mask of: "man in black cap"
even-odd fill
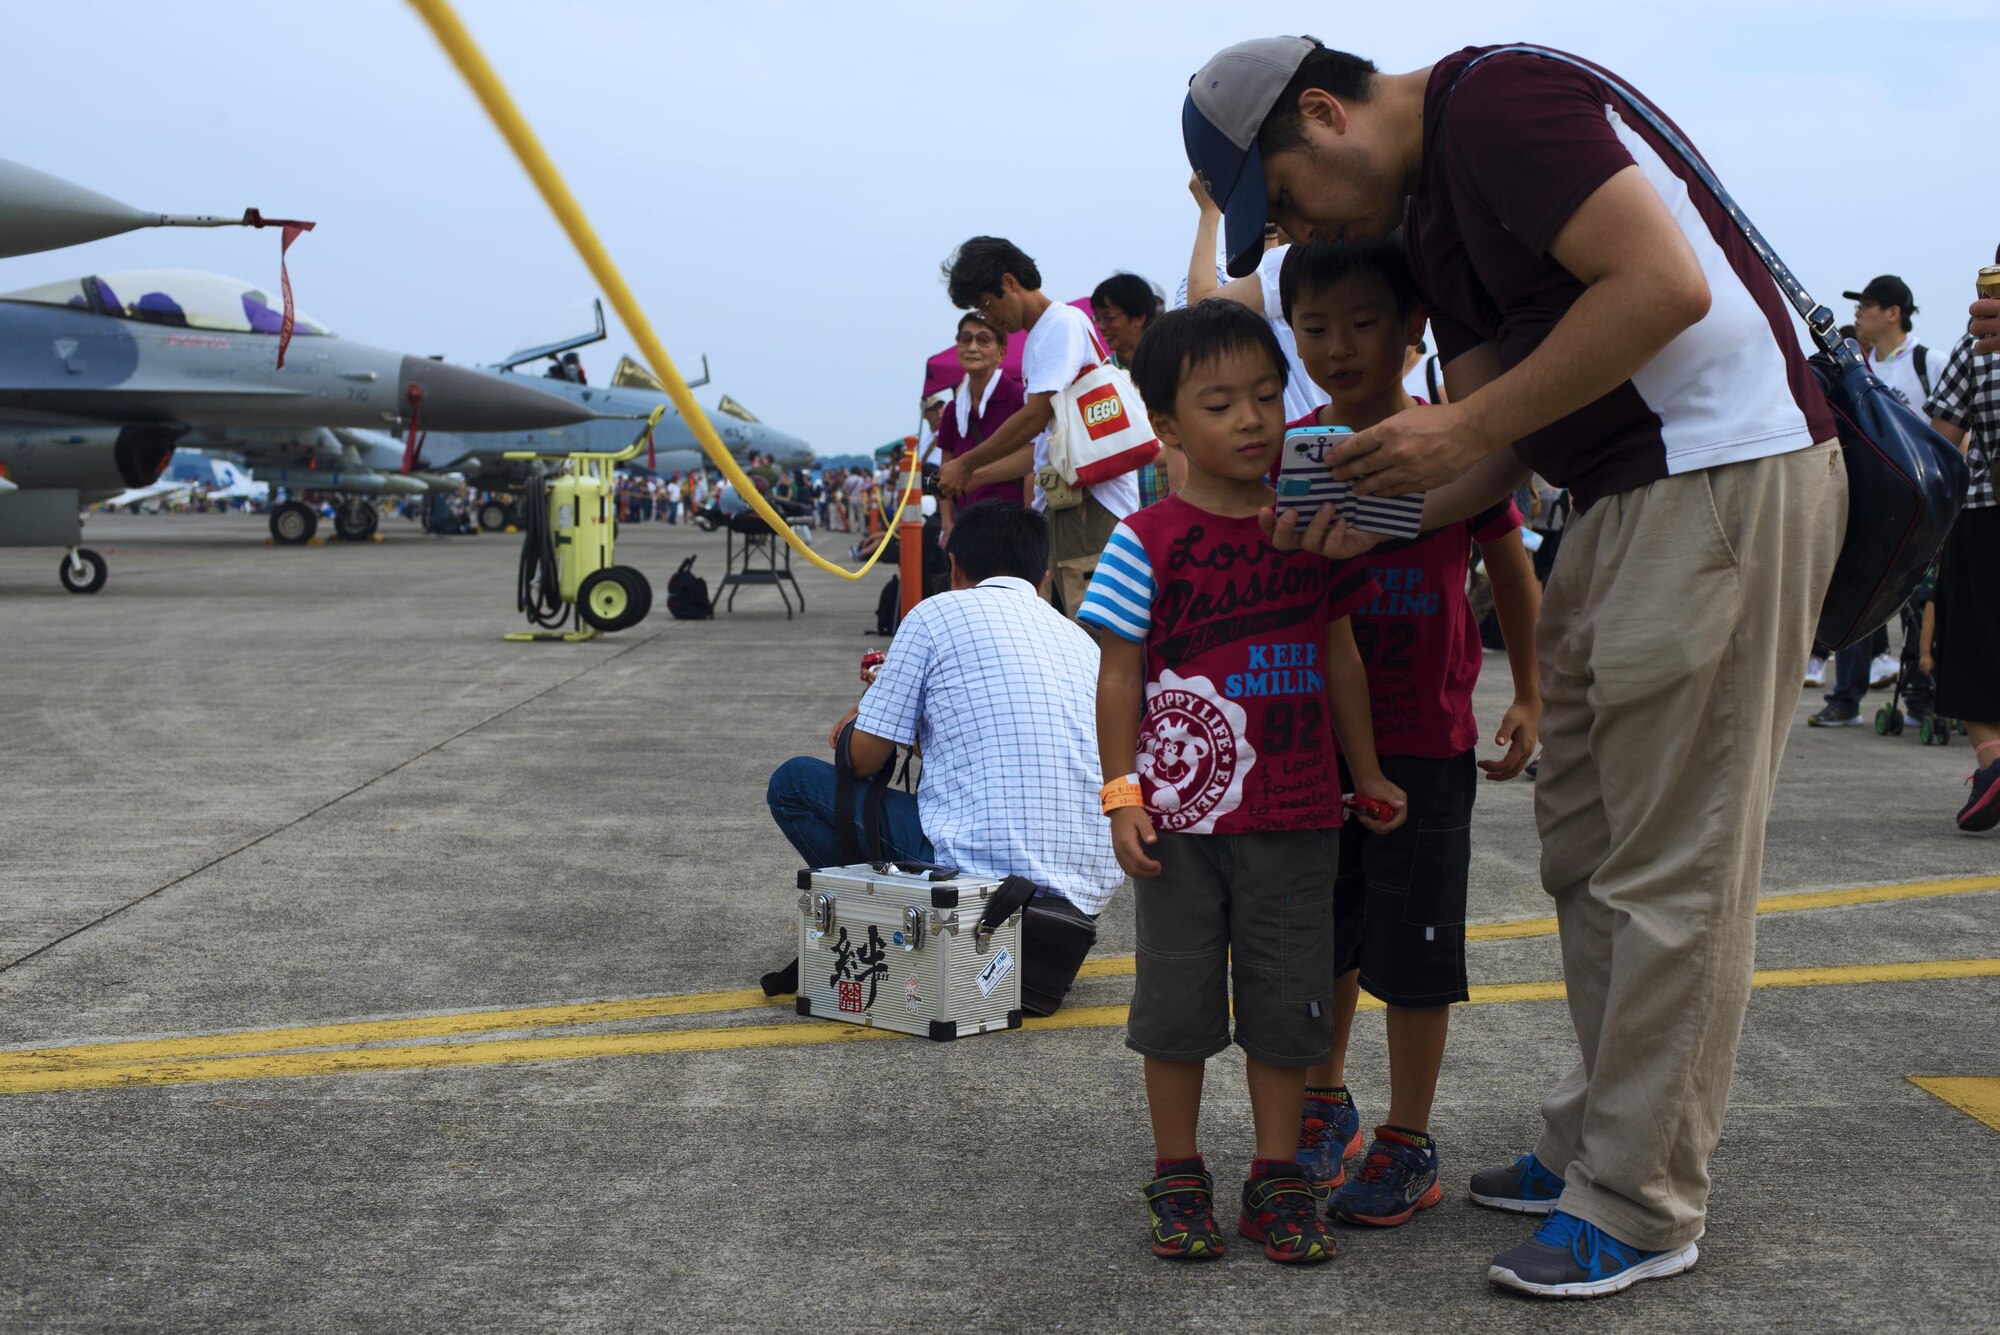
[[[1898,275],[1879,275],[1861,290],[1842,293],[1856,304],[1852,335],[1879,379],[1921,415],[1944,361],[1912,337],[1912,317],[1917,310],[1911,290]],[[1886,624],[1867,639],[1840,651],[1833,660],[1835,682],[1821,709],[1808,717],[1809,724],[1819,727],[1864,726],[1860,705],[1869,687],[1887,687],[1895,681],[1899,665],[1891,650]],[[1930,686],[1927,677],[1912,680],[1905,693],[1910,714],[1906,722],[1915,727],[1916,715],[1929,710]]]
[[[1917,310],[1911,290],[1899,276],[1883,275],[1873,279],[1860,291],[1846,291],[1842,296],[1856,303],[1854,322],[1856,339],[1878,377],[1919,413],[1930,394],[1936,371],[1941,369],[1941,357],[1934,366],[1931,351],[1912,337],[1912,318]]]
[[[1533,1153],[1471,1178],[1475,1202],[1548,1218],[1532,1239],[1493,1259],[1491,1281],[1543,1297],[1597,1296],[1692,1267],[1750,982],[1763,835],[1779,760],[1846,519],[1846,483],[1831,413],[1804,363],[1787,303],[1723,208],[1648,118],[1622,102],[1603,68],[1547,49],[1468,49],[1399,75],[1308,38],[1270,38],[1223,50],[1192,79],[1182,122],[1190,162],[1222,209],[1231,274],[1249,272],[1268,216],[1298,243],[1401,231],[1444,361],[1449,404],[1409,410],[1351,438],[1335,452],[1336,471],[1365,495],[1432,490],[1425,523],[1448,523],[1496,502],[1533,471],[1570,490],[1575,508],[1545,594],[1540,627],[1545,750],[1536,792],[1543,881],[1557,908],[1569,1005],[1581,1060],[1543,1101],[1544,1131]],[[1323,509],[1302,540],[1327,555],[1352,556],[1367,546]],[[1301,540],[1291,515],[1267,519],[1280,546]]]

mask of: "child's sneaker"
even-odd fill
[[[1186,1171],[1167,1172],[1150,1181],[1144,1193],[1152,1216],[1152,1254],[1163,1258],[1181,1260],[1205,1260],[1220,1257],[1225,1250],[1212,1210],[1212,1179],[1198,1160],[1187,1161]]]
[[[1564,1179],[1548,1170],[1531,1152],[1503,1168],[1482,1170],[1473,1174],[1470,1180],[1468,1195],[1473,1202],[1493,1209],[1526,1214],[1547,1214],[1553,1212],[1565,1186]]]
[[[1379,1128],[1353,1180],[1334,1195],[1328,1210],[1333,1218],[1348,1223],[1390,1228],[1407,1222],[1417,1211],[1434,1207],[1440,1202],[1439,1159],[1435,1142],[1427,1135],[1420,1144],[1408,1134],[1386,1126]]]
[[[1261,1244],[1268,1259],[1283,1264],[1317,1263],[1332,1259],[1337,1248],[1319,1214],[1319,1205],[1325,1196],[1310,1186],[1296,1163],[1277,1163],[1263,1176],[1254,1177],[1245,1184],[1238,1228],[1243,1236]]]
[[[1699,1253],[1695,1243],[1660,1251],[1644,1251],[1619,1240],[1585,1220],[1557,1211],[1544,1222],[1530,1240],[1493,1258],[1487,1278],[1493,1283],[1536,1296],[1558,1298],[1588,1298],[1614,1294],[1642,1280],[1678,1275],[1694,1267]]]
[[[1298,1162],[1308,1181],[1317,1188],[1328,1190],[1341,1186],[1345,1178],[1344,1161],[1358,1154],[1362,1147],[1360,1120],[1351,1096],[1344,1099],[1324,1099],[1308,1095],[1305,1101],[1299,1138]]]

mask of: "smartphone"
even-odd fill
[[[1337,515],[1355,529],[1401,540],[1415,539],[1421,530],[1425,496],[1421,492],[1392,497],[1354,495],[1351,484],[1335,478],[1331,471],[1331,453],[1340,440],[1352,434],[1350,428],[1315,426],[1291,429],[1286,435],[1276,485],[1278,508],[1298,511],[1302,520],[1309,520],[1324,503],[1333,502]]]
[[[1349,428],[1338,426],[1296,427],[1286,431],[1276,481],[1277,509],[1298,511],[1302,520],[1310,519],[1324,503],[1333,502],[1338,507],[1344,499],[1352,499],[1349,486],[1335,478],[1331,470],[1331,450],[1343,439],[1352,434]]]

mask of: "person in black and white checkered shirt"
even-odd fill
[[[1934,649],[1938,682],[1936,707],[1940,716],[1962,720],[1977,751],[1971,793],[1956,820],[1961,830],[1984,831],[2000,823],[2000,495],[1996,495],[1993,467],[2000,454],[2000,352],[1978,353],[1969,334],[1957,343],[1925,406],[1937,430],[1965,452],[1972,475],[1966,505],[1947,538],[1940,559],[1936,599]]]

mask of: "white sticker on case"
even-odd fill
[[[976,984],[983,997],[989,997],[1013,967],[1013,960],[1008,950],[1003,946],[998,947],[994,956],[977,976]]]

